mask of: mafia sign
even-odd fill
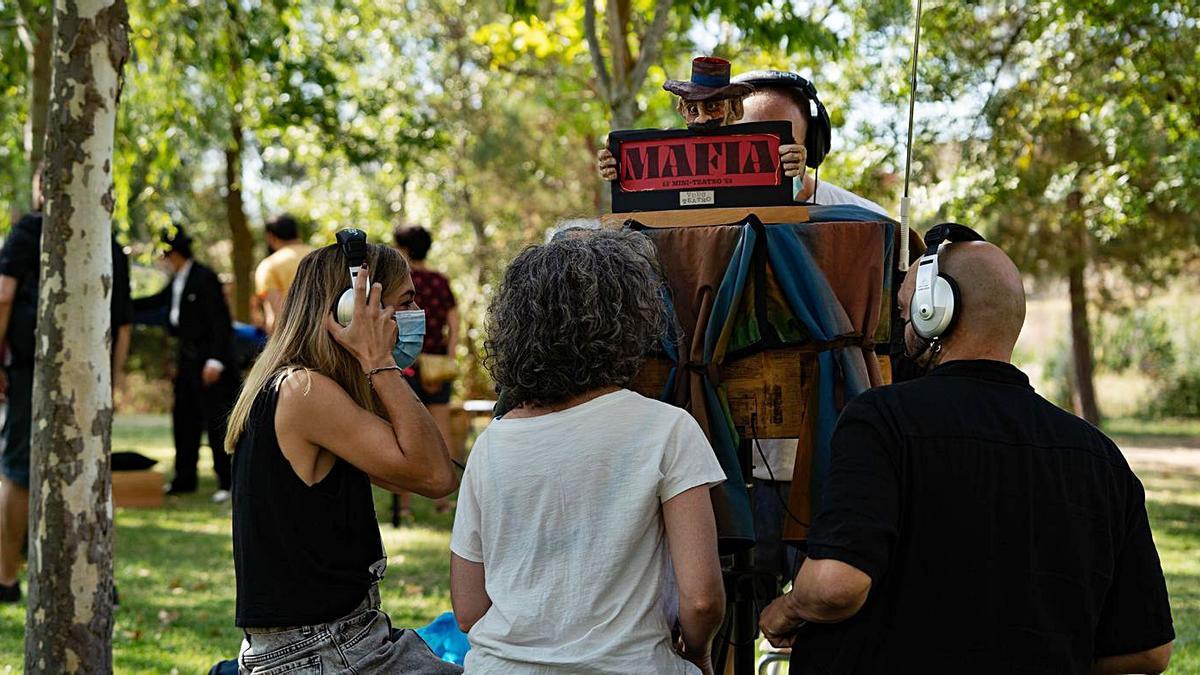
[[[702,132],[683,130],[654,130],[618,131],[610,134],[610,150],[618,160],[618,179],[612,183],[613,212],[619,212],[705,207],[788,205],[792,203],[791,179],[784,176],[779,157],[779,145],[792,142],[789,122],[765,122],[730,126]]]

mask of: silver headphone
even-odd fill
[[[961,299],[959,288],[953,277],[939,271],[939,250],[944,242],[985,241],[983,237],[969,227],[955,223],[942,223],[929,230],[924,239],[927,248],[919,263],[916,282],[909,307],[911,324],[918,336],[927,340],[935,340],[946,336],[952,329],[958,316]]]
[[[349,326],[353,317],[355,300],[354,283],[367,257],[367,233],[357,229],[349,228],[338,231],[335,236],[337,244],[347,259],[351,281],[350,288],[346,289],[340,296],[334,307],[335,318],[341,326]],[[368,288],[371,280],[366,279]]]

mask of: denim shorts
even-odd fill
[[[261,629],[247,628],[238,659],[239,673],[243,675],[291,675],[393,673],[410,673],[420,675],[448,675],[462,673],[461,667],[440,660],[413,630],[393,629],[386,613],[380,610],[380,598],[377,580],[358,608],[345,617],[329,623],[309,626]],[[371,567],[381,577],[384,560]]]
[[[4,417],[4,423],[0,433],[0,480],[10,480],[21,487],[28,488],[30,481],[30,464],[33,369],[12,367],[8,369],[7,413]]]

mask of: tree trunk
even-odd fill
[[[113,141],[122,69],[129,52],[127,33],[128,15],[124,0],[56,0],[53,95],[46,155],[46,216],[44,225],[33,408],[30,514],[29,585],[25,645],[27,673],[111,672],[112,601],[112,515],[109,455],[112,414],[110,297],[112,285],[111,230]]]
[[[250,321],[250,302],[252,293],[253,257],[253,238],[249,229],[244,209],[241,184],[241,164],[243,136],[240,113],[235,110],[231,114],[232,145],[225,150],[225,166],[227,219],[231,236],[232,250],[232,263],[235,283],[234,306],[233,311],[236,319],[243,322]]]
[[[39,171],[43,165],[53,68],[53,20],[48,16],[42,17],[42,24],[37,26],[34,32],[33,50],[30,54],[31,94],[27,143],[30,169],[34,172],[31,183],[31,204],[33,209],[39,209],[42,199]]]
[[[606,7],[608,26],[609,47],[613,57],[611,70],[605,60],[601,47],[594,2],[585,3],[584,31],[602,97],[612,113],[614,129],[628,129],[633,127],[640,112],[637,103],[637,94],[645,80],[649,68],[658,58],[662,42],[667,30],[671,11],[671,0],[656,0],[653,19],[643,35],[639,36],[640,50],[635,60],[630,51],[629,16],[631,9],[627,0],[610,0]]]
[[[1068,269],[1071,326],[1073,391],[1072,402],[1075,414],[1095,425],[1099,425],[1101,417],[1096,398],[1094,383],[1094,356],[1088,316],[1088,304],[1086,282],[1086,273],[1088,250],[1088,236],[1083,214],[1080,209],[1081,195],[1078,191],[1068,196],[1067,216],[1071,221],[1071,236],[1074,244]]]
[[[241,20],[239,3],[234,0],[226,0],[226,10],[228,18],[229,44],[228,60],[229,76],[227,93],[230,106],[230,143],[225,150],[226,207],[232,247],[232,263],[234,279],[234,318],[242,322],[251,322],[251,299],[253,292],[253,281],[254,241],[248,226],[242,191],[241,165],[244,147],[244,132],[241,114],[244,86],[241,75],[242,56],[246,44]]]
[[[613,58],[611,71],[603,56],[598,30],[595,3],[590,1],[584,3],[584,33],[594,67],[600,95],[609,108],[612,116],[612,130],[633,129],[640,114],[636,98],[652,62],[657,61],[660,47],[668,26],[670,16],[671,0],[656,0],[653,19],[644,34],[639,39],[640,50],[636,60],[631,54],[629,29],[632,8],[629,0],[609,0],[606,5],[610,47]],[[611,212],[611,192],[608,184],[602,184],[598,192],[600,213]]]
[[[612,108],[613,129],[617,130],[630,129],[634,128],[640,112],[637,105],[636,94],[629,97],[614,101]]]
[[[24,143],[30,174],[30,210],[40,210],[42,206],[39,171],[43,165],[46,130],[53,70],[53,9],[38,2],[23,1],[16,4],[21,21],[18,27],[18,33],[27,55],[27,64],[30,86],[29,114],[26,121]]]

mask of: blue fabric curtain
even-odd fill
[[[816,343],[831,342],[856,332],[800,233],[811,224],[777,224],[763,225],[752,217],[742,225],[740,235],[714,299],[704,336],[703,363],[691,365],[700,374],[711,444],[728,479],[714,494],[723,553],[753,544],[754,536],[752,510],[738,456],[740,439],[731,419],[725,395],[708,374],[723,361],[731,327],[741,308],[756,262],[755,258],[760,236],[765,236],[766,260],[790,310]],[[829,467],[831,437],[842,404],[870,386],[861,345],[825,349],[818,354],[818,406],[813,437],[813,505],[819,505],[821,483]],[[812,222],[858,221],[880,222],[879,215],[855,206],[810,207]],[[870,255],[880,254],[890,262],[895,221],[885,221],[884,250]],[[672,368],[663,399],[669,400],[683,374]],[[681,361],[674,336],[663,342],[663,349],[677,365]],[[890,275],[885,277],[885,294],[890,300]]]

